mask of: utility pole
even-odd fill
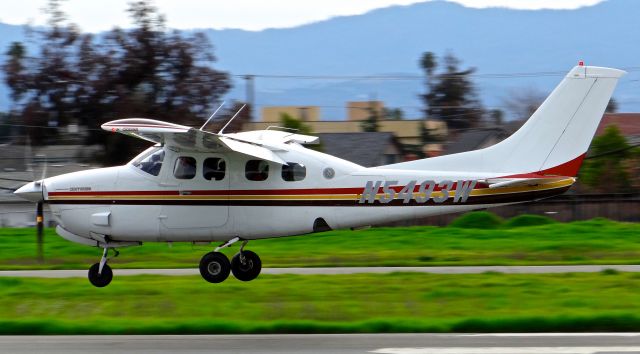
[[[43,229],[44,225],[43,214],[43,202],[37,202],[36,217],[37,239],[37,258],[39,263],[44,263],[43,240]]]
[[[253,121],[254,117],[254,113],[255,106],[254,102],[255,96],[254,75],[244,75],[246,90],[246,103],[248,104],[249,108],[249,117],[250,121]]]

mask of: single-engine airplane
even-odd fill
[[[248,241],[272,237],[307,234],[341,228],[353,228],[433,215],[461,212],[541,199],[561,194],[571,187],[598,125],[618,80],[626,72],[615,69],[580,65],[572,69],[526,123],[514,134],[498,144],[479,150],[370,168],[303,147],[316,141],[316,137],[272,129],[225,134],[155,120],[134,118],[111,121],[101,126],[105,130],[147,140],[155,144],[125,165],[77,172],[30,182],[14,193],[33,202],[48,203],[60,236],[70,241],[103,249],[101,261],[90,267],[88,277],[93,286],[102,287],[111,283],[113,272],[107,263],[109,250],[149,242],[223,242],[219,247],[203,256],[198,267],[205,281],[216,283],[224,281],[231,272],[240,281],[254,280],[261,272],[261,261],[256,253],[244,249]],[[238,253],[230,260],[219,250],[238,242],[242,243]]]

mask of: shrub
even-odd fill
[[[510,228],[517,227],[533,226],[544,225],[550,224],[557,223],[557,221],[551,218],[545,216],[528,214],[525,214],[514,217],[510,219],[504,223],[504,227]]]
[[[450,227],[465,228],[488,229],[495,229],[500,227],[503,223],[503,219],[499,217],[492,213],[484,211],[478,211],[474,212],[467,213],[453,220],[449,225]]]

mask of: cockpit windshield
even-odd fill
[[[133,166],[138,168],[145,172],[154,176],[158,176],[160,172],[165,153],[161,147],[156,147],[143,155],[133,162]]]

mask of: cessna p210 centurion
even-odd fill
[[[571,187],[615,86],[624,70],[579,65],[572,69],[521,129],[505,140],[488,148],[456,154],[369,168],[306,148],[302,144],[314,143],[318,138],[279,130],[251,131],[231,134],[213,133],[185,126],[148,119],[123,119],[104,123],[102,129],[147,140],[156,144],[125,165],[66,174],[29,183],[14,193],[33,202],[49,204],[59,235],[67,240],[104,249],[102,259],[90,268],[88,278],[93,285],[100,287],[110,284],[113,274],[107,263],[109,249],[151,242],[224,242],[221,246],[203,256],[199,265],[201,276],[212,284],[224,281],[231,271],[238,280],[247,281],[255,279],[261,271],[261,261],[256,253],[244,249],[248,241],[278,236],[299,235],[341,228],[351,228],[447,213],[461,212],[541,199],[561,194]],[[220,250],[238,241],[242,243],[239,251],[230,261]]]

